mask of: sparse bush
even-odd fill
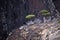
[[[36,16],[32,14],[31,14],[29,15],[28,15],[24,18],[29,19],[30,19]]]
[[[50,12],[46,10],[41,10],[40,13],[45,16],[50,14]]]

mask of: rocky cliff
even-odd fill
[[[42,20],[44,20],[42,18],[44,17],[42,16],[39,17],[39,11],[43,9],[45,9],[49,11],[50,11],[51,15],[51,19],[52,19],[57,16],[60,17],[59,14],[59,13],[55,8],[54,4],[53,4],[52,0],[0,0],[0,27],[1,31],[0,32],[4,34],[5,35],[4,33],[6,32],[6,34],[10,32],[14,29],[19,28],[21,25],[26,24],[27,20],[26,21],[25,17],[27,14],[31,14],[32,13],[36,15],[36,18],[38,18]],[[54,0],[55,3],[57,2]],[[57,5],[58,4],[56,4],[56,5]]]
[[[11,32],[10,33],[7,39],[8,40],[60,40],[60,25],[58,23],[54,22],[49,22],[51,23],[43,23],[35,24],[37,23],[33,24],[21,26],[19,29],[16,29]]]
[[[45,9],[50,11],[51,12],[51,16],[57,16],[54,14],[58,12],[55,11],[55,8],[52,1],[46,0],[41,0],[43,1],[39,0],[35,1],[36,0],[17,0],[19,1],[15,0],[0,0],[0,7],[1,11],[0,9],[1,18],[0,19],[1,19],[1,23],[3,26],[3,30],[8,30],[9,33],[11,30],[12,29],[18,28],[19,26],[25,24],[25,23],[27,20],[25,18],[26,15],[29,14],[33,13],[34,14],[37,16],[38,16],[40,10],[41,10]],[[40,18],[42,21],[42,16]],[[2,27],[2,26],[1,25],[1,27]]]

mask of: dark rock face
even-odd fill
[[[42,1],[40,1],[36,0],[38,1],[32,0],[0,0],[0,11],[2,18],[1,17],[2,22],[1,23],[3,26],[3,30],[5,30],[9,32],[13,29],[17,28],[24,24],[25,24],[25,23],[27,20],[25,18],[26,15],[30,13],[38,14],[37,10],[38,11],[39,11],[43,9],[46,9],[44,4],[44,0]],[[36,3],[35,4],[35,2],[36,2]],[[41,5],[41,6],[40,7],[40,5]],[[41,9],[41,7],[42,7],[42,8]]]
[[[25,8],[26,4],[27,3],[25,3],[21,0],[1,0],[0,3],[0,10],[1,8],[0,12],[2,17],[1,21],[2,19],[2,25],[5,25],[3,26],[4,30],[6,30],[10,31],[12,29],[17,28],[25,22],[25,18],[23,17],[25,17],[27,13]],[[7,30],[6,28],[7,26]],[[27,7],[27,9],[28,9],[28,8]]]
[[[60,12],[60,7],[59,3],[60,5],[60,0],[53,0],[54,4],[55,5],[57,10]]]
[[[1,40],[6,40],[4,39],[8,32],[8,33],[14,29],[17,28],[25,22],[27,22],[25,21],[25,16],[27,15],[27,12],[26,11],[27,11],[28,7],[27,7],[27,9],[25,9],[26,8],[26,3],[23,2],[23,0],[0,0],[0,15],[1,17],[0,17],[0,22],[1,24],[0,24],[0,36],[2,36],[0,37]],[[27,2],[27,1],[26,2]],[[1,38],[2,37],[2,38]],[[3,38],[3,39],[2,39]]]

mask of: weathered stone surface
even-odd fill
[[[58,30],[59,26],[59,25],[53,22],[51,23],[44,23],[38,24],[26,25],[22,26],[18,29],[13,30],[9,35],[7,39],[8,40],[52,40],[56,38],[60,37],[59,34],[60,36],[60,31]],[[58,26],[55,26],[56,25]]]

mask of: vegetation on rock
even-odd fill
[[[51,13],[46,10],[41,10],[40,13],[45,16],[50,14]]]
[[[32,14],[31,14],[29,15],[28,15],[24,18],[29,19],[30,19],[36,16]]]

